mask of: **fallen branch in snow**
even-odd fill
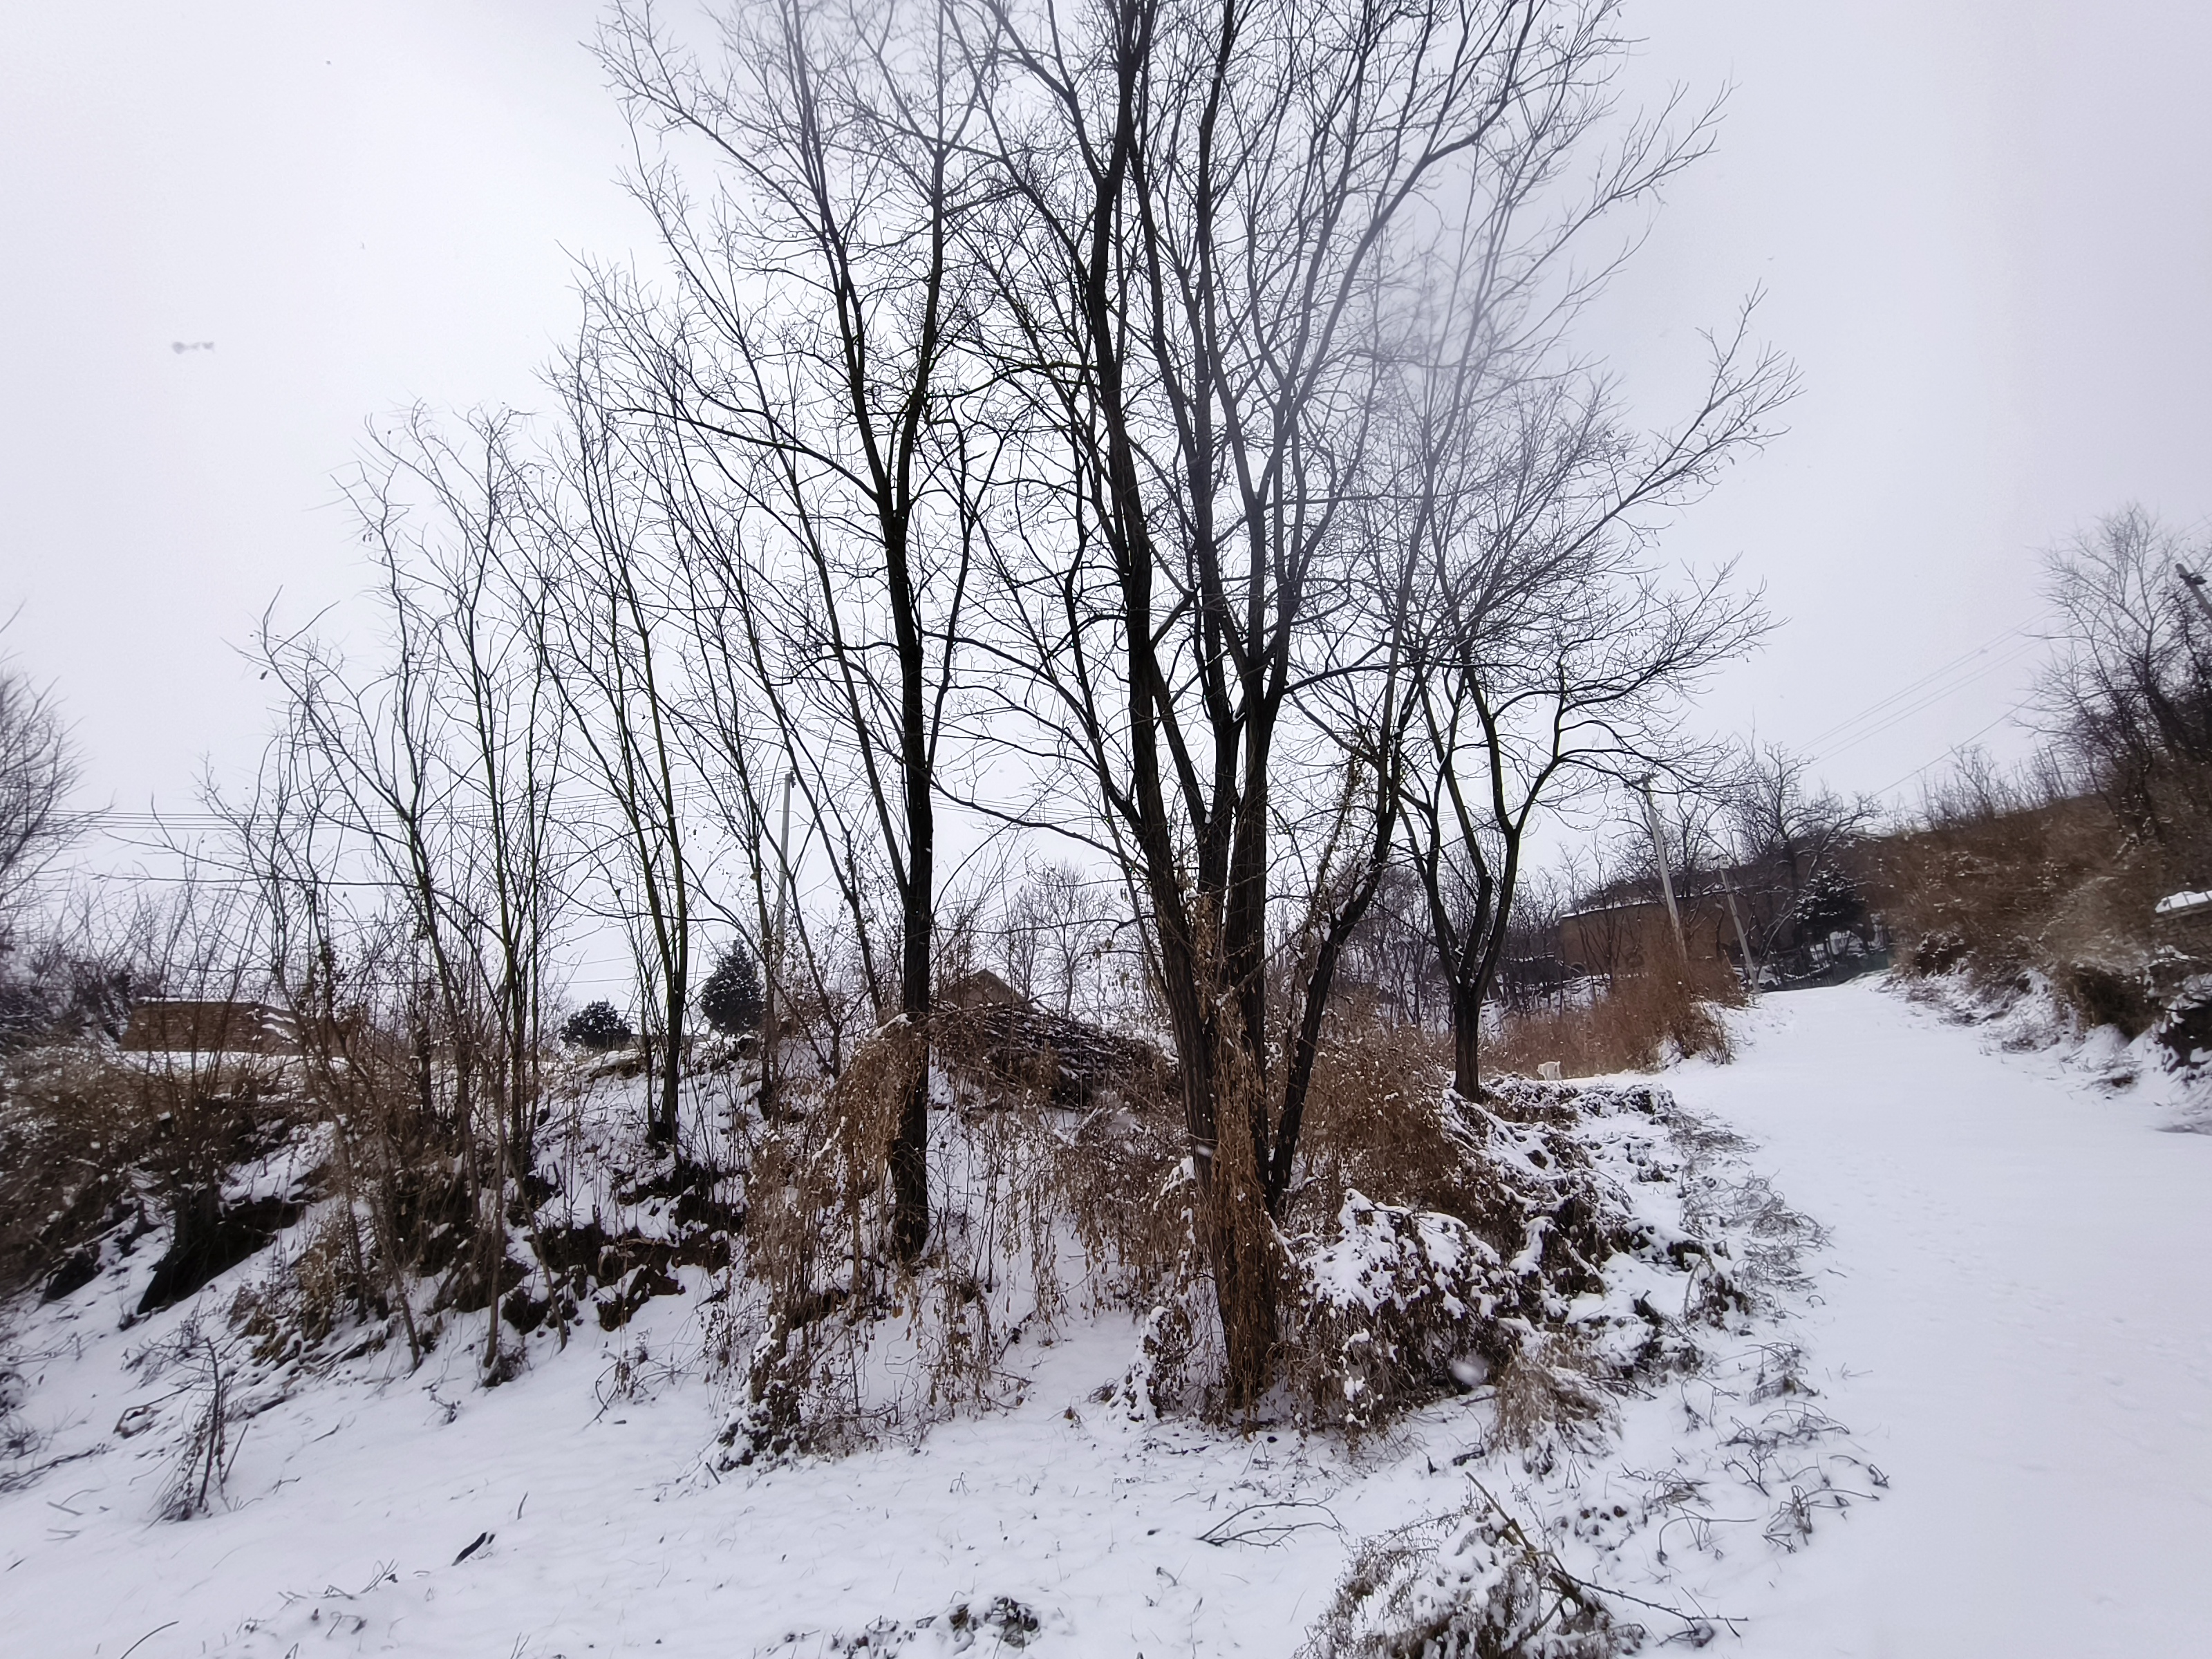
[[[130,1659],[130,1655],[135,1652],[148,1641],[168,1629],[175,1627],[179,1621],[176,1620],[171,1620],[150,1630],[133,1642],[130,1648],[124,1650],[118,1659]]]
[[[1342,1534],[1343,1528],[1334,1513],[1322,1504],[1292,1502],[1265,1502],[1244,1505],[1199,1535],[1200,1540],[1217,1547],[1235,1543],[1247,1543],[1267,1547],[1277,1547],[1298,1530],[1320,1527]],[[1247,1517],[1273,1512],[1304,1511],[1317,1511],[1324,1519],[1316,1520],[1255,1522],[1240,1528],[1237,1524]]]

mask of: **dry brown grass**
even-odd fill
[[[1464,1215],[1475,1205],[1464,1147],[1452,1137],[1440,1106],[1449,1073],[1449,1048],[1441,1038],[1414,1027],[1346,1020],[1333,1028],[1318,1054],[1301,1139],[1306,1176],[1293,1198],[1290,1218],[1294,1227],[1319,1228],[1333,1224],[1349,1192],[1357,1190],[1379,1203]]]
[[[49,1296],[75,1289],[155,1228],[165,1213],[214,1188],[230,1165],[267,1151],[290,1133],[297,1120],[297,1105],[283,1097],[275,1063],[240,1055],[117,1055],[93,1043],[26,1050],[11,1060],[0,1090],[0,1294],[41,1282]]]
[[[1192,1281],[1191,1219],[1179,1119],[1151,1090],[1164,1080],[1146,1068],[1077,1112],[1054,1102],[1064,1093],[1056,1067],[986,1064],[971,1022],[945,1019],[933,1058],[959,1083],[933,1115],[931,1243],[919,1261],[901,1264],[890,1249],[884,1164],[902,1103],[932,1049],[917,1028],[896,1021],[860,1043],[838,1078],[793,1091],[787,1109],[751,1145],[744,1261],[750,1296],[734,1299],[717,1346],[738,1374],[742,1399],[725,1436],[732,1464],[796,1453],[833,1452],[963,1410],[988,1408],[1018,1389],[1003,1361],[1007,1344],[1025,1333],[1048,1336],[1068,1306],[1152,1308]]]
[[[1544,1062],[1557,1061],[1565,1077],[1585,1077],[1656,1069],[1674,1057],[1700,1054],[1724,1061],[1732,1055],[1727,1029],[1714,1010],[1743,1004],[1745,995],[1739,978],[1725,963],[1707,959],[1671,968],[1659,963],[1642,973],[1623,975],[1587,1004],[1507,1017],[1487,1048],[1486,1070],[1534,1076]]]
[[[2021,810],[1955,819],[1871,841],[1862,852],[1864,878],[1900,944],[1899,967],[1914,976],[1961,972],[1980,990],[2008,992],[2028,970],[2046,975],[2053,992],[2089,1024],[2112,1024],[2131,1036],[2155,1020],[2160,994],[2212,961],[2212,931],[2189,919],[2161,922],[2154,914],[2157,899],[2175,887],[2202,885],[2203,872],[2178,847],[2128,842],[2104,801],[2081,797]]]

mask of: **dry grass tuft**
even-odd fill
[[[1468,1514],[1419,1522],[1370,1541],[1357,1550],[1326,1610],[1298,1650],[1297,1659],[1607,1659],[1642,1648],[1647,1634],[1640,1626],[1615,1620],[1601,1592],[1568,1571],[1546,1541],[1540,1541],[1486,1497]]]
[[[1589,1003],[1505,1018],[1488,1048],[1488,1064],[1494,1070],[1534,1076],[1544,1062],[1557,1060],[1565,1077],[1586,1077],[1657,1069],[1674,1059],[1700,1054],[1722,1061],[1733,1054],[1726,1027],[1715,1009],[1741,1005],[1746,998],[1739,978],[1724,963],[1704,960],[1622,976]]]
[[[1030,1334],[1048,1338],[1068,1305],[1149,1307],[1173,1298],[1191,1279],[1191,1213],[1178,1125],[1152,1092],[1162,1079],[1147,1067],[1070,1107],[1064,1073],[1050,1063],[1030,1069],[981,1065],[972,1047],[973,1021],[946,1020],[942,1049],[900,1020],[860,1044],[842,1074],[790,1099],[751,1147],[744,1295],[732,1299],[716,1343],[738,1376],[739,1400],[724,1436],[728,1464],[840,1450],[964,1410],[992,1408],[1018,1395],[1019,1377],[1003,1363],[1008,1345]],[[890,1249],[886,1157],[902,1102],[925,1064],[932,1064],[931,1243],[920,1261],[902,1265]]]
[[[1572,1334],[1531,1329],[1522,1332],[1521,1342],[1492,1376],[1498,1442],[1506,1446],[1533,1447],[1554,1430],[1604,1419],[1611,1409],[1601,1380],[1602,1369],[1585,1344]]]
[[[1292,1225],[1322,1226],[1340,1214],[1349,1194],[1355,1190],[1378,1202],[1465,1216],[1480,1205],[1480,1196],[1468,1185],[1474,1172],[1440,1103],[1449,1076],[1448,1049],[1436,1036],[1411,1026],[1392,1026],[1371,1020],[1336,1025],[1317,1054],[1302,1138],[1307,1176],[1292,1202]]]

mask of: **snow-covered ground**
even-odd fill
[[[1824,1401],[1892,1477],[1887,1502],[1824,1532],[1815,1547],[1781,1565],[1763,1593],[1745,1601],[1747,1656],[2151,1656],[2212,1652],[2212,1136],[2176,1133],[2157,1090],[2111,1091],[2057,1051],[2014,1054],[1868,980],[1842,988],[1770,997],[1751,1018],[1750,1048],[1740,1063],[1671,1078],[1678,1096],[1741,1126],[1784,1190],[1831,1231],[1808,1346],[1829,1362]]]
[[[1135,1421],[1092,1395],[1128,1362],[1133,1328],[1123,1319],[1079,1326],[1034,1358],[1019,1409],[938,1425],[923,1443],[781,1468],[711,1472],[717,1401],[683,1363],[698,1326],[689,1297],[653,1301],[632,1326],[483,1394],[454,1343],[412,1378],[325,1380],[246,1421],[217,1512],[181,1524],[150,1519],[173,1459],[121,1414],[188,1382],[188,1362],[157,1380],[125,1363],[154,1333],[115,1331],[115,1302],[90,1291],[26,1325],[26,1418],[52,1452],[105,1447],[0,1498],[0,1653],[161,1659],[189,1654],[720,1655],[988,1651],[1032,1644],[1041,1655],[1289,1654],[1326,1604],[1356,1543],[1468,1501],[1480,1405],[1449,1401],[1364,1447]],[[1729,1424],[1767,1408],[1687,1390],[1629,1403],[1611,1449],[1526,1483],[1539,1509],[1580,1481],[1579,1549],[1602,1549],[1613,1499],[1645,1505],[1671,1460],[1715,1484],[1712,1524],[1646,1525],[1615,1561],[1623,1588],[1722,1615],[1717,1649],[1753,1656],[2179,1654],[2203,1650],[2212,1613],[2212,1137],[2165,1133],[2166,1110],[2045,1056],[1984,1052],[1984,1036],[1868,982],[1772,997],[1746,1019],[1743,1057],[1667,1079],[1684,1105],[1738,1127],[1759,1144],[1750,1162],[1830,1233],[1789,1324],[1818,1409],[1850,1431],[1822,1448],[1882,1501],[1813,1507],[1810,1545],[1788,1553],[1722,1474]],[[1668,1583],[1652,1578],[1654,1548],[1670,1547]],[[1763,1337],[1732,1358],[1761,1364]]]

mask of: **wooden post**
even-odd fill
[[[782,973],[784,941],[791,879],[788,866],[788,840],[795,774],[787,772],[784,783],[778,847],[776,906],[771,932],[763,951],[763,1005],[761,1038],[761,1074],[760,1103],[764,1118],[773,1109],[775,1088],[778,994]]]
[[[1686,939],[1672,881],[1662,826],[1651,791],[1651,778],[1649,773],[1638,781],[1645,805],[1646,823],[1652,842],[1662,897],[1680,954],[1686,966],[1688,959]]]

